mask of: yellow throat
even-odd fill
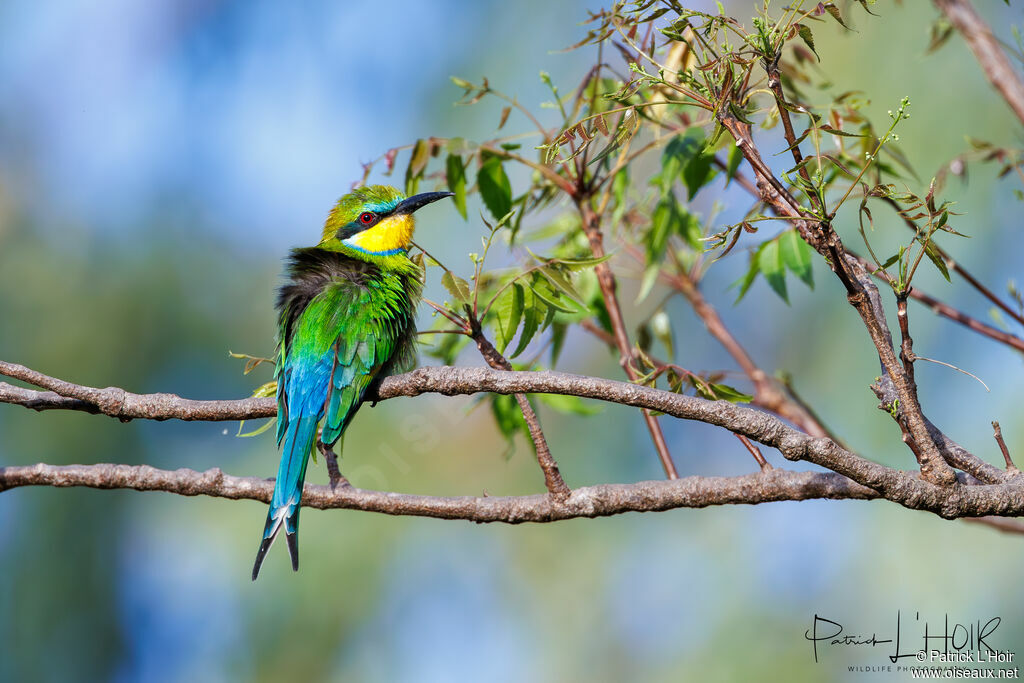
[[[398,250],[403,250],[409,247],[414,230],[415,224],[413,216],[409,214],[399,214],[384,218],[374,226],[355,235],[345,240],[344,243],[367,253],[376,254],[394,253]]]

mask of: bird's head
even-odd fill
[[[326,221],[320,244],[321,248],[354,252],[371,257],[384,257],[399,254],[409,248],[414,231],[414,212],[425,205],[449,196],[454,196],[452,192],[434,192],[419,194],[407,198],[396,188],[380,185],[370,185],[358,188],[339,199]]]

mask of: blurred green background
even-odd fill
[[[1022,539],[877,502],[814,502],[693,510],[514,527],[312,510],[303,513],[302,572],[293,576],[283,552],[273,551],[257,584],[248,575],[265,514],[263,504],[132,492],[34,488],[0,494],[0,679],[13,681],[428,680],[861,680],[846,667],[888,664],[882,648],[827,650],[816,665],[804,635],[816,613],[847,625],[847,631],[891,637],[898,610],[936,624],[1004,618],[990,645],[1024,654]],[[328,208],[361,174],[360,163],[425,134],[482,138],[495,134],[500,104],[452,107],[460,93],[447,76],[484,77],[533,108],[547,97],[536,73],[545,69],[568,92],[594,59],[593,51],[556,52],[583,36],[584,2],[369,3],[179,2],[10,2],[0,3],[0,357],[79,383],[208,398],[242,397],[269,374],[245,377],[227,350],[269,355],[274,345],[273,298],[286,248],[314,242]],[[880,4],[877,19],[849,9],[856,33],[815,25],[818,51],[838,90],[865,90],[877,123],[908,94],[914,115],[900,132],[902,146],[924,179],[965,148],[965,135],[1019,146],[1021,126],[989,87],[960,38],[926,57],[930,3]],[[907,468],[913,463],[867,387],[878,371],[866,335],[821,263],[813,292],[793,283],[788,307],[760,281],[738,306],[727,288],[746,268],[739,255],[711,269],[706,291],[764,368],[789,370],[799,391],[852,447],[877,460]],[[388,401],[359,415],[345,443],[343,470],[359,487],[438,495],[525,494],[543,490],[539,471],[523,443],[507,461],[489,414],[469,400],[425,397]],[[235,438],[236,424],[118,422],[101,417],[0,406],[0,464],[122,462],[272,476],[279,458],[271,436]],[[917,370],[926,412],[952,436],[997,463],[989,420],[1000,419],[1012,450],[1024,459],[1021,356],[913,307],[916,350],[981,375],[992,390],[946,368],[925,364]],[[549,441],[570,486],[659,478],[661,470],[637,412],[607,405],[596,419],[552,413],[541,407]],[[1022,233],[1013,177],[997,182],[994,169],[972,165],[968,183],[951,182],[946,193],[965,214],[955,226],[973,238],[944,244],[996,291],[1021,274]],[[733,436],[707,426],[664,420],[668,440],[683,475],[748,473],[755,465]],[[417,239],[444,260],[469,268],[464,254],[477,249],[480,226],[444,206],[422,215]],[[684,304],[671,308],[679,363],[698,370],[732,366]],[[563,369],[619,378],[615,360],[589,336],[571,332]],[[922,271],[922,287],[986,319],[988,305],[967,288]],[[748,206],[745,196],[711,190],[694,207],[707,215],[714,194],[729,205],[721,225]],[[1007,40],[1022,11],[991,2],[986,15]],[[857,246],[853,210],[840,217],[839,232]],[[785,148],[771,132],[762,136],[772,153]],[[752,7],[741,1],[733,11],[749,23]],[[427,294],[444,298],[434,277]],[[321,464],[309,479],[327,480]]]

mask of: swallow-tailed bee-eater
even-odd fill
[[[293,568],[298,569],[298,524],[301,498],[308,460],[318,438],[325,451],[338,441],[362,403],[367,388],[385,376],[410,369],[415,362],[415,314],[421,292],[421,270],[407,255],[414,229],[413,212],[428,204],[453,195],[449,192],[433,192],[407,197],[393,187],[374,185],[359,188],[341,198],[327,217],[320,242],[316,246],[291,250],[286,269],[287,281],[279,290],[277,302],[279,320],[276,362],[277,396],[277,438],[282,454],[267,520],[252,573],[255,581],[267,552],[280,531],[284,530]]]

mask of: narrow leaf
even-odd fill
[[[504,291],[494,307],[496,312],[495,325],[496,341],[498,350],[503,353],[514,336],[522,318],[524,297],[523,286],[517,282]]]
[[[454,201],[457,209],[464,219],[467,219],[466,198],[466,170],[460,155],[452,154],[447,157],[446,164],[446,171],[448,188],[455,194]]]
[[[785,264],[789,269],[810,287],[813,287],[812,251],[809,245],[801,239],[795,228],[784,233],[779,240],[782,257]]]
[[[548,308],[533,292],[531,288],[524,288],[523,325],[518,344],[509,358],[514,358],[520,355],[527,347],[538,330],[540,324],[546,316]]]
[[[925,250],[929,259],[940,272],[947,281],[950,281],[950,277],[946,263],[935,248],[933,244],[928,243]]]
[[[788,304],[788,298],[785,280],[784,263],[778,240],[773,240],[766,243],[761,250],[758,259],[759,270],[764,276],[773,290]]]

